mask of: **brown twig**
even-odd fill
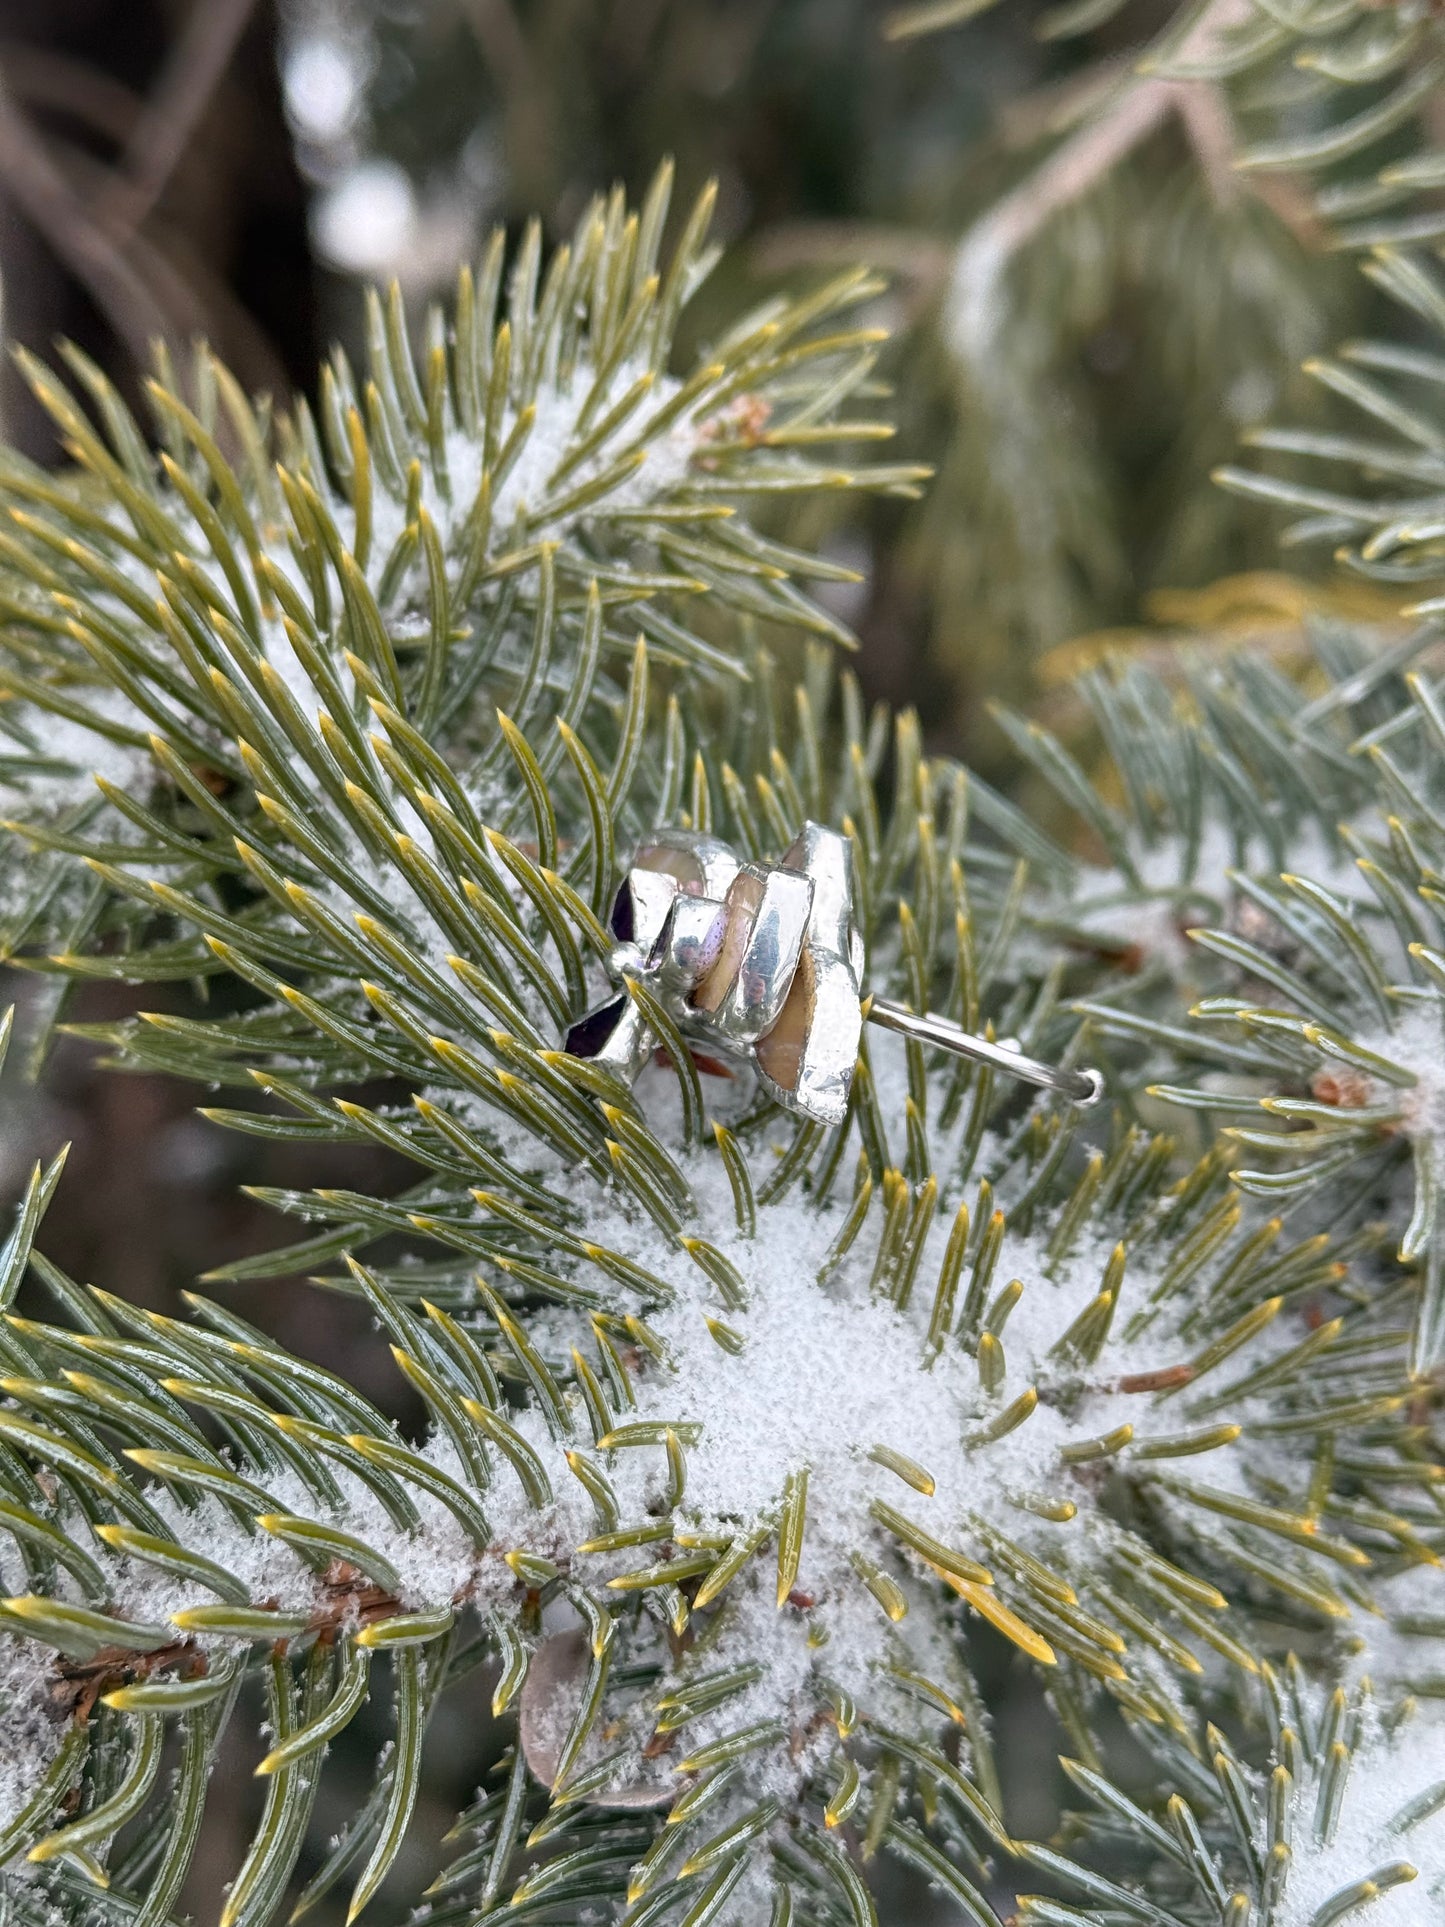
[[[1065,78],[1040,85],[1017,100],[1002,103],[994,122],[997,138],[1005,150],[1022,150],[1068,133],[1089,116],[1120,82],[1128,77],[1135,65],[1131,55],[1104,56]]]
[[[138,271],[112,233],[73,188],[52,157],[43,139],[4,87],[0,85],[0,178],[4,192],[106,315],[135,359],[144,365],[152,338],[172,336],[169,318],[145,275]]]
[[[896,279],[903,325],[911,325],[936,297],[948,279],[951,251],[948,244],[921,230],[864,221],[819,221],[786,222],[764,232],[751,252],[751,264],[760,275],[785,274],[805,269],[853,266],[862,261]]]
[[[220,337],[228,358],[244,364],[244,379],[279,393],[285,389],[285,374],[265,337],[224,284],[155,221],[146,233],[115,231],[102,216],[108,172],[87,155],[47,141],[0,86],[0,188],[105,315],[139,368],[148,367],[152,343],[160,338],[174,349],[200,334]]]
[[[549,105],[545,82],[540,75],[511,0],[462,0],[462,9],[486,65],[495,80],[503,107],[513,179],[526,198],[540,206],[550,202],[558,151],[551,134]]]
[[[1233,126],[1222,90],[1210,79],[1168,79],[1135,70],[1116,82],[1113,101],[1089,102],[1095,114],[1061,142],[1034,173],[1027,177],[968,231],[955,254],[952,275],[952,336],[955,349],[967,362],[982,359],[1002,322],[1001,282],[1011,260],[1057,213],[1077,202],[1173,116],[1178,118],[1216,202],[1224,206],[1238,197],[1242,186],[1233,166]],[[1247,0],[1213,0],[1200,14],[1176,58],[1203,61],[1247,12]]]
[[[636,71],[651,52],[654,40],[668,10],[668,0],[616,0],[605,30],[607,44],[612,55],[626,71]]]
[[[485,61],[506,97],[535,91],[536,77],[529,48],[510,0],[462,0],[463,10]]]
[[[228,65],[255,6],[255,0],[194,0],[188,19],[124,149],[99,212],[106,227],[114,234],[126,234],[139,227],[156,203],[186,149]]]
[[[144,107],[140,95],[105,72],[51,50],[0,40],[0,70],[15,96],[30,110],[38,109],[61,114],[95,132],[119,148],[127,144]]]
[[[765,231],[753,250],[754,265],[763,273],[779,273],[802,267],[841,266],[863,261],[884,271],[936,286],[946,272],[950,250],[947,243],[923,230],[883,223],[817,220],[784,222]]]
[[[158,214],[152,214],[143,231],[114,233],[110,237],[133,269],[153,291],[168,320],[163,334],[171,345],[203,336],[212,342],[247,386],[282,395],[289,386],[286,372],[266,334],[220,274],[199,254],[184,231],[170,227]],[[109,172],[86,153],[52,142],[50,150],[78,201],[96,207],[103,201]]]

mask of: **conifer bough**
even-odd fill
[[[876,1864],[902,1860],[977,1924],[1039,1869],[1084,1897],[1023,1902],[1033,1920],[1317,1927],[1444,1881],[1442,1725],[1396,1718],[1445,1623],[1430,1598],[1442,1536],[1430,1399],[1439,1239],[1427,1158],[1402,1182],[1422,1062],[1367,1043],[1339,1007],[1439,1026],[1436,977],[1405,937],[1400,868],[1421,846],[1381,824],[1380,766],[1346,751],[1428,695],[1401,682],[1420,645],[1327,632],[1314,698],[1258,660],[1200,663],[1189,695],[1137,670],[1091,686],[1116,769],[1098,788],[1054,738],[1011,724],[1076,821],[1058,842],[922,746],[915,718],[872,716],[832,660],[838,625],[794,585],[836,571],[752,526],[748,498],[857,486],[912,491],[917,471],[819,458],[869,442],[875,333],[845,318],[875,285],[860,275],[746,318],[683,374],[670,363],[676,317],[707,263],[704,204],[664,260],[665,174],[635,217],[613,196],[544,267],[535,230],[522,243],[499,321],[500,242],[412,355],[397,302],[375,305],[369,373],[333,361],[319,403],[275,423],[202,353],[184,387],[163,367],[145,432],[89,363],[66,351],[81,397],[29,363],[77,466],[60,479],[5,460],[3,632],[14,863],[5,946],[58,990],[79,978],[236,984],[231,1010],[78,1027],[122,1067],[169,1071],[228,1093],[210,1117],[263,1138],[387,1146],[414,1174],[400,1193],[267,1191],[300,1240],[218,1271],[182,1319],[143,1311],[60,1273],[36,1242],[59,1167],[36,1171],[0,1263],[1,1882],[24,1920],[170,1921],[196,1849],[213,1762],[263,1691],[262,1817],[224,1899],[225,1927],[302,1917],[337,1889],[354,1919],[398,1866],[436,1707],[484,1664],[507,1749],[453,1828],[425,1899],[433,1922],[872,1922]],[[1088,1120],[909,1039],[865,1045],[845,1122],[826,1130],[673,1053],[631,1089],[557,1045],[604,980],[607,906],[626,851],[658,824],[716,829],[750,857],[776,857],[810,816],[852,838],[873,986],[1063,1061],[1108,1044],[1115,1095]],[[360,1392],[231,1312],[228,1280],[300,1272],[367,1305],[428,1426],[407,1438]],[[1090,1803],[1073,1859],[1010,1828],[979,1665],[1001,1646],[1042,1685]],[[326,1752],[381,1683],[392,1731],[371,1791],[297,1892]],[[1248,1114],[1260,1096],[1308,1130],[1309,1182],[1238,1175],[1214,1113]],[[1110,1778],[1118,1715],[1153,1744],[1167,1806]],[[1294,1095],[1320,1055],[1364,1081],[1306,1102]],[[1331,879],[1311,894],[1277,872],[1298,849]],[[1201,902],[1221,928],[1189,953],[1180,913]],[[1360,838],[1369,898],[1334,875]],[[1439,765],[1423,753],[1412,793],[1430,811]],[[1145,1128],[1163,1081],[1178,1136]]]

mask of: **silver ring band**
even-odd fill
[[[1030,1057],[1008,1042],[993,1042],[968,1032],[952,1020],[930,1013],[921,1016],[896,1003],[874,997],[868,1009],[869,1022],[1003,1072],[1019,1081],[1058,1093],[1080,1109],[1094,1105],[1104,1093],[1102,1074],[1095,1068],[1071,1069],[1049,1065]]]
[[[856,887],[849,839],[819,823],[808,821],[778,863],[747,862],[715,836],[661,827],[638,849],[613,901],[609,927],[617,942],[608,962],[616,993],[568,1026],[564,1049],[634,1083],[661,1041],[635,992],[644,986],[673,1023],[672,1046],[750,1068],[777,1105],[829,1127],[845,1123],[864,1019],[1056,1094],[1078,1107],[1094,1106],[1105,1092],[1100,1071],[1048,1065],[1025,1054],[1013,1037],[995,1040],[973,1035],[952,1020],[863,995],[867,954],[855,916]]]

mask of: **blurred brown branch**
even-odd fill
[[[802,269],[841,268],[861,263],[884,272],[899,283],[903,324],[912,326],[947,281],[951,251],[947,241],[920,229],[858,220],[842,221],[796,221],[776,225],[762,235],[750,254],[753,267],[762,275],[786,275]]]
[[[94,335],[92,308],[105,326],[90,346],[125,386],[148,369],[155,339],[178,351],[196,336],[210,339],[249,385],[285,394],[297,380],[276,342],[289,339],[287,288],[310,271],[289,236],[300,238],[305,208],[281,122],[273,8],[259,0],[192,0],[186,7],[149,9],[138,2],[133,22],[139,58],[121,75],[106,66],[107,10],[99,4],[88,25],[35,19],[31,38],[0,41],[0,199],[20,221],[3,236],[8,328],[38,345],[58,334]],[[16,390],[9,430],[44,454],[45,430],[17,426],[29,407]],[[238,265],[266,270],[246,288],[235,285]],[[310,313],[306,285],[293,311]],[[107,348],[107,330],[122,353]]]
[[[114,76],[54,50],[7,40],[0,42],[0,69],[14,96],[28,108],[61,113],[120,147],[127,142],[144,106],[140,96]]]
[[[520,198],[546,206],[558,187],[554,177],[560,156],[552,131],[550,98],[511,0],[461,0],[461,9],[486,65],[496,82],[503,105],[514,183]]]
[[[145,276],[139,272],[109,227],[74,190],[33,122],[20,110],[9,93],[0,86],[0,171],[6,193],[102,310],[137,362],[145,363],[152,338],[174,336],[172,320]]]
[[[101,206],[102,217],[113,232],[136,229],[155,204],[190,141],[254,11],[256,0],[196,0],[159,79],[126,143]]]

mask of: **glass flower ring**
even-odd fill
[[[776,865],[746,861],[714,836],[677,829],[658,829],[638,849],[612,904],[610,970],[618,991],[569,1027],[566,1050],[634,1080],[662,1041],[642,999],[629,994],[627,979],[645,987],[698,1059],[752,1068],[778,1105],[829,1126],[843,1121],[865,1020],[1059,1094],[1079,1107],[1096,1103],[1104,1084],[1097,1069],[1053,1066],[1029,1057],[1010,1040],[979,1038],[948,1019],[864,994],[864,943],[855,921],[852,849],[846,836],[809,821]]]

